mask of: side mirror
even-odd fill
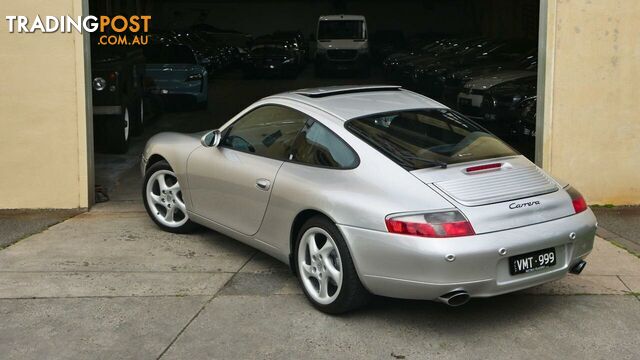
[[[218,129],[207,132],[201,138],[201,144],[205,147],[216,147],[220,144],[221,138],[221,133]]]

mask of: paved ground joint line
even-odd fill
[[[132,271],[124,270],[26,270],[22,271],[18,270],[0,270],[0,274],[5,273],[10,274],[16,273],[23,274],[27,273],[31,274],[46,273],[44,274],[53,273],[112,273],[143,274],[154,273],[179,274],[235,274],[237,271],[181,271],[159,270],[158,271],[152,270],[130,270]]]
[[[622,279],[620,275],[616,275],[617,277],[629,291],[629,293],[633,295],[639,302],[640,300],[640,294],[633,292],[633,291],[628,284],[625,283],[623,279]]]
[[[156,359],[160,360],[164,355],[173,345],[179,338],[184,332],[203,311],[207,305],[211,303],[217,296],[234,278],[256,255],[259,251],[254,251],[251,255],[245,262],[225,283],[211,298],[206,301],[196,313],[178,333],[166,347],[159,355]]]
[[[102,295],[66,296],[40,296],[18,297],[0,297],[0,301],[9,300],[36,300],[59,299],[107,299],[130,298],[169,298],[174,297],[178,298],[191,297],[207,297],[212,295],[207,294],[203,295],[192,295],[170,294],[161,294],[157,295]]]

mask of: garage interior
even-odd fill
[[[402,66],[413,63],[416,57],[423,56],[425,48],[437,41],[448,41],[450,46],[477,46],[486,40],[487,46],[504,42],[521,43],[518,55],[532,55],[524,49],[533,49],[535,59],[529,63],[529,70],[536,73],[540,7],[539,0],[406,0],[393,2],[378,0],[305,0],[233,1],[203,0],[197,1],[89,0],[89,13],[96,15],[121,15],[151,14],[150,45],[170,38],[172,43],[188,43],[191,48],[203,46],[197,50],[215,57],[224,51],[230,51],[235,55],[209,66],[207,103],[200,109],[189,101],[179,101],[145,90],[141,96],[144,102],[144,127],[137,135],[131,134],[126,151],[110,151],[104,128],[98,124],[100,116],[94,116],[96,202],[104,201],[124,173],[136,164],[145,142],[152,135],[162,131],[195,132],[217,128],[254,101],[275,93],[309,87],[356,84],[386,84],[399,85],[431,97],[461,112],[456,96],[448,97],[412,87],[408,80],[391,73],[385,66],[385,60],[398,54],[415,57],[408,59],[402,58]],[[364,75],[353,71],[339,71],[319,75],[315,68],[315,61],[318,16],[332,14],[361,15],[365,16],[370,52],[370,72]],[[246,63],[252,47],[269,41],[282,32],[300,33],[303,41],[298,47],[309,49],[293,76],[266,75],[247,76]],[[473,118],[533,161],[535,156],[535,129],[525,134],[491,122],[487,114],[481,112]],[[504,60],[491,60],[474,64],[474,57],[464,64],[455,64],[455,70],[494,65]],[[533,108],[529,107],[529,116],[535,120],[537,81],[533,80]],[[197,44],[183,39],[194,34],[203,42]],[[92,67],[98,61],[92,47]],[[499,66],[491,73],[503,71]],[[430,65],[430,60],[419,63]]]

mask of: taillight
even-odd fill
[[[575,213],[579,213],[585,211],[588,207],[584,198],[577,190],[570,186],[567,186],[565,189],[570,196]]]
[[[469,221],[457,210],[421,214],[395,215],[388,216],[385,220],[386,226],[389,232],[393,233],[416,236],[439,238],[465,236],[474,235],[475,233]]]

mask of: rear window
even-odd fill
[[[423,168],[506,156],[517,155],[515,151],[503,142],[482,128],[458,113],[445,109],[425,109],[379,114],[350,120],[345,125],[348,130],[400,165],[411,170]]]

